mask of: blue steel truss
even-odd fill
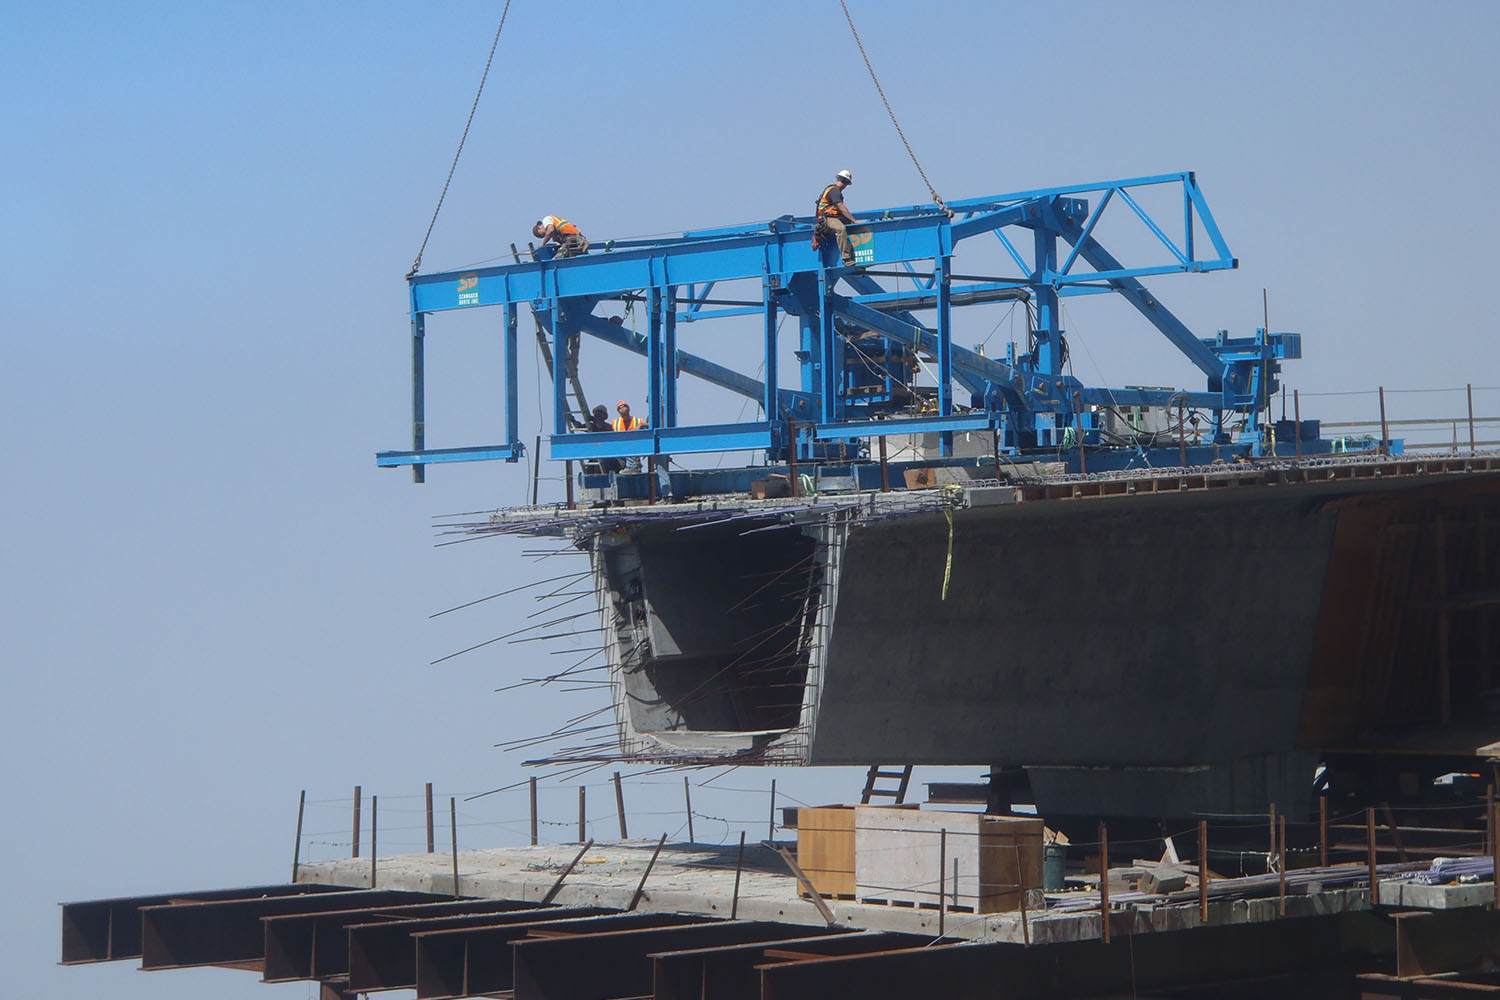
[[[1178,406],[1211,412],[1213,441],[1227,443],[1226,416],[1240,414],[1255,426],[1277,389],[1282,360],[1301,357],[1300,335],[1259,330],[1252,338],[1198,337],[1140,282],[1143,277],[1233,269],[1237,266],[1191,171],[949,202],[952,216],[929,204],[864,212],[849,230],[857,266],[841,267],[836,246],[812,244],[814,218],[789,216],[750,225],[689,232],[671,239],[611,241],[585,256],[554,260],[544,251],[521,263],[410,277],[413,448],[377,454],[379,466],[411,465],[418,482],[427,463],[500,459],[515,462],[524,452],[518,428],[517,369],[518,306],[529,306],[555,357],[549,457],[564,460],[751,450],[815,460],[875,436],[921,432],[994,431],[998,453],[1057,448],[1066,440],[1096,441],[1093,406]],[[437,449],[426,448],[424,356],[427,319],[436,313],[486,307],[504,310],[505,438],[501,444]],[[1064,371],[1066,351],[1059,301],[1066,296],[1104,293],[1120,295],[1205,375],[1202,391],[1090,387]],[[648,359],[647,431],[581,434],[570,417],[564,361],[584,334]],[[953,344],[952,309],[1019,298],[1034,312],[1030,350],[993,359]],[[677,348],[678,324],[759,314],[762,379],[750,376]],[[685,373],[758,402],[765,420],[683,425],[678,421],[677,378]],[[1096,229],[1107,211],[1130,214],[1152,236],[1157,258],[1127,266],[1100,242]],[[953,268],[961,242],[993,236],[1017,270],[1014,275],[965,275]],[[776,330],[784,314],[798,322],[799,386],[781,386]],[[648,329],[636,334],[599,312],[600,305],[644,303]],[[1142,208],[1142,191],[1180,193],[1181,216],[1169,223]],[[717,282],[758,280],[760,299],[713,299]],[[935,364],[935,386],[917,387],[918,358]]]

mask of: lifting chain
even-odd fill
[[[917,158],[894,113],[875,72],[852,19],[846,0],[839,0],[852,34],[873,82],[891,120],[913,163],[937,206],[951,218],[954,213],[946,205],[934,188]]]
[[[440,196],[413,264],[406,276],[408,280],[419,270],[424,252],[444,200],[472,123],[487,78],[510,5],[510,0],[506,0],[483,73],[472,106]]]

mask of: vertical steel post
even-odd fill
[[[1492,801],[1490,807],[1490,826],[1493,832],[1491,839],[1491,846],[1492,870],[1494,874],[1494,905],[1500,909],[1500,802]]]
[[[1283,814],[1279,819],[1279,853],[1280,859],[1278,889],[1278,903],[1279,915],[1286,916],[1286,871],[1287,867],[1286,850],[1286,820]]]
[[[663,415],[660,423],[653,423],[653,427],[677,427],[678,388],[677,383],[677,319],[676,314],[677,292],[676,286],[668,285],[662,298],[663,318],[663,349],[661,358],[663,389]]]
[[[774,841],[776,824],[775,817],[776,787],[776,780],[772,779],[770,787],[769,829],[768,840]]]
[[[1366,808],[1367,860],[1371,907],[1379,905],[1379,883],[1377,867],[1377,857],[1375,837],[1375,815],[1373,807]]]
[[[946,828],[941,828],[940,833],[939,886],[938,897],[938,911],[939,921],[938,932],[940,938],[945,935],[946,896],[947,892],[946,879]]]
[[[508,303],[505,308],[505,324],[504,347],[506,378],[506,409],[505,416],[506,442],[514,455],[520,443],[519,437],[517,340],[518,334],[518,316],[516,303]],[[513,457],[509,460],[513,462],[517,459]]]
[[[825,270],[820,269],[818,276],[818,335],[821,368],[819,382],[820,405],[819,422],[832,423],[839,419],[838,395],[839,375],[839,354],[833,314],[829,301],[829,294],[832,289]]]
[[[1325,793],[1319,796],[1319,838],[1320,866],[1327,867],[1329,863],[1328,856],[1328,801],[1327,794]]]
[[[291,881],[295,884],[298,875],[300,859],[300,842],[302,832],[306,792],[304,788],[300,793],[296,829],[296,833]]]
[[[881,493],[889,493],[889,478],[887,444],[887,439],[885,435],[881,435],[878,439],[879,445],[880,489]],[[998,462],[997,464],[997,477],[998,475]]]
[[[578,843],[584,843],[586,839],[586,786],[580,785],[578,789]]]
[[[559,299],[552,299],[553,307],[548,312],[551,320],[553,364],[552,369],[553,434],[561,435],[568,432],[568,406],[566,398],[568,359],[567,329],[569,325]]]
[[[567,509],[572,510],[576,507],[574,491],[573,468],[573,463],[570,459],[565,461],[565,500]]]
[[[1389,436],[1383,386],[1378,388],[1381,426],[1381,441],[1380,452],[1383,456],[1389,454]]]
[[[1057,232],[1051,228],[1039,225],[1033,230],[1034,266],[1029,285],[1035,305],[1037,346],[1036,374],[1047,381],[1049,397],[1062,371],[1061,349],[1060,302],[1056,287],[1049,283],[1057,268]],[[1054,444],[1059,443],[1062,430],[1056,415],[1050,412],[1036,412],[1034,418],[1039,444],[1049,440]],[[1042,435],[1044,430],[1055,437],[1044,439]]]
[[[1086,474],[1086,457],[1084,447],[1084,439],[1082,421],[1081,394],[1075,391],[1074,398],[1079,465],[1081,474]]]
[[[1020,920],[1023,933],[1023,945],[1029,948],[1029,923],[1027,909],[1027,897],[1028,889],[1025,883],[1024,870],[1022,862],[1020,845],[1016,844],[1014,849],[1016,856],[1016,869],[1018,873],[1020,896]],[[954,858],[954,878],[955,886],[954,893],[956,906],[958,867],[958,859]]]
[[[690,785],[688,777],[684,774],[683,781],[687,821],[687,826],[690,844],[696,844],[693,821],[693,810],[691,802]]]
[[[412,429],[413,451],[420,452],[425,450],[425,365],[424,360],[425,314],[415,311],[415,295],[413,290],[412,297]],[[425,464],[412,464],[413,483],[423,483],[425,479]]]
[[[740,835],[735,874],[735,880],[730,917],[731,921],[737,918],[737,909],[739,890],[743,865],[745,833],[742,829]]]
[[[540,462],[541,458],[540,451],[541,435],[537,434],[535,438],[534,450],[532,460],[532,478],[531,505],[536,507],[538,498]]]
[[[1100,867],[1100,895],[1101,932],[1103,944],[1110,944],[1109,866],[1107,828],[1101,820],[1099,827]]]
[[[1187,465],[1186,456],[1186,436],[1185,409],[1183,404],[1179,400],[1178,409],[1178,413],[1179,423],[1178,427],[1179,441],[1179,466],[1185,469]]]
[[[613,778],[620,834],[622,840],[628,839],[628,835],[621,777],[620,773],[617,771],[613,773]]]
[[[1466,388],[1468,412],[1468,424],[1470,447],[1471,453],[1476,450],[1474,413],[1473,408],[1472,384],[1467,384]]]
[[[1298,390],[1294,390],[1293,394],[1296,450],[1296,458],[1302,459],[1302,444],[1301,440],[1302,426],[1300,415],[1300,398]]]
[[[372,795],[371,804],[371,829],[370,852],[370,888],[377,888],[377,868],[378,846],[377,836],[378,818],[378,795]]]
[[[763,281],[765,370],[765,394],[762,400],[765,419],[773,424],[779,417],[777,396],[778,372],[777,342],[778,310],[773,294],[771,279],[768,275]]]
[[[653,286],[648,291],[648,385],[647,416],[648,426],[654,431],[662,426],[664,410],[662,395],[662,373],[663,369],[662,326],[663,297],[659,288]]]
[[[1485,853],[1490,853],[1493,849],[1496,830],[1494,824],[1495,785],[1491,783],[1486,786],[1485,807],[1485,820],[1486,828],[1484,846]]]
[[[427,843],[427,853],[434,853],[435,845],[434,832],[433,788],[431,782],[427,782],[425,786],[425,811]]]
[[[453,894],[456,899],[460,896],[459,887],[459,876],[456,813],[456,797],[450,797],[450,827],[453,889]]]
[[[530,844],[535,847],[538,843],[538,815],[537,792],[537,780],[534,776],[529,779],[530,803]]]
[[[799,447],[798,432],[798,422],[794,419],[789,418],[787,422],[790,439],[790,445],[788,453],[789,482],[792,499],[800,497],[800,483],[798,471],[798,451]]]
[[[1277,812],[1275,802],[1270,802],[1268,811],[1269,841],[1268,864],[1277,858]]]
[[[938,340],[938,410],[941,417],[951,416],[953,411],[952,384],[951,269],[951,259],[946,256],[940,256],[935,259],[934,278],[936,298],[936,321]],[[940,452],[943,457],[951,457],[953,453],[953,435],[951,431],[945,431],[940,434]]]
[[[1199,820],[1198,825],[1198,876],[1200,923],[1206,924],[1208,920],[1208,906],[1210,874],[1208,860],[1208,845],[1207,820]]]
[[[357,784],[354,788],[353,801],[352,857],[359,858],[359,853],[361,797],[362,789]]]

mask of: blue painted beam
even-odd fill
[[[1109,278],[1110,283],[1121,296],[1134,307],[1195,365],[1211,379],[1222,378],[1225,368],[1223,362],[1209,349],[1143,285],[1133,277],[1123,276],[1127,269],[1091,236],[1084,236],[1081,228],[1076,223],[1054,216],[1053,223],[1064,240],[1079,247],[1079,255],[1097,271],[1113,273],[1120,276]]]
[[[549,458],[553,460],[586,460],[644,456],[769,449],[772,445],[772,428],[768,422],[754,422],[640,430],[554,435],[549,438]]]
[[[496,445],[441,449],[429,449],[421,451],[385,451],[376,453],[377,466],[384,467],[414,466],[453,462],[496,460],[515,461],[525,452],[520,444],[508,445]]]
[[[819,424],[815,429],[815,437],[820,440],[833,440],[851,438],[873,438],[898,435],[979,430],[988,430],[994,427],[995,419],[987,412],[975,412],[970,414],[867,421],[848,421],[829,424]]]
[[[756,234],[539,261],[412,277],[414,310],[425,313],[543,299],[615,294],[641,288],[763,277],[767,273],[815,272],[823,265],[810,243],[808,229],[790,232]],[[905,218],[851,226],[857,235],[871,234],[872,264],[933,257],[941,251],[944,239],[931,219]]]
[[[677,350],[677,370],[701,379],[742,396],[759,401],[765,398],[765,384],[724,366],[682,350]],[[627,330],[600,316],[590,314],[577,319],[578,327],[589,335],[644,357],[647,353],[647,341],[644,337],[637,339]]]

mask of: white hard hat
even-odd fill
[[[844,181],[849,184],[852,184],[852,176],[849,170],[845,169],[840,171],[836,174],[836,178]]]

